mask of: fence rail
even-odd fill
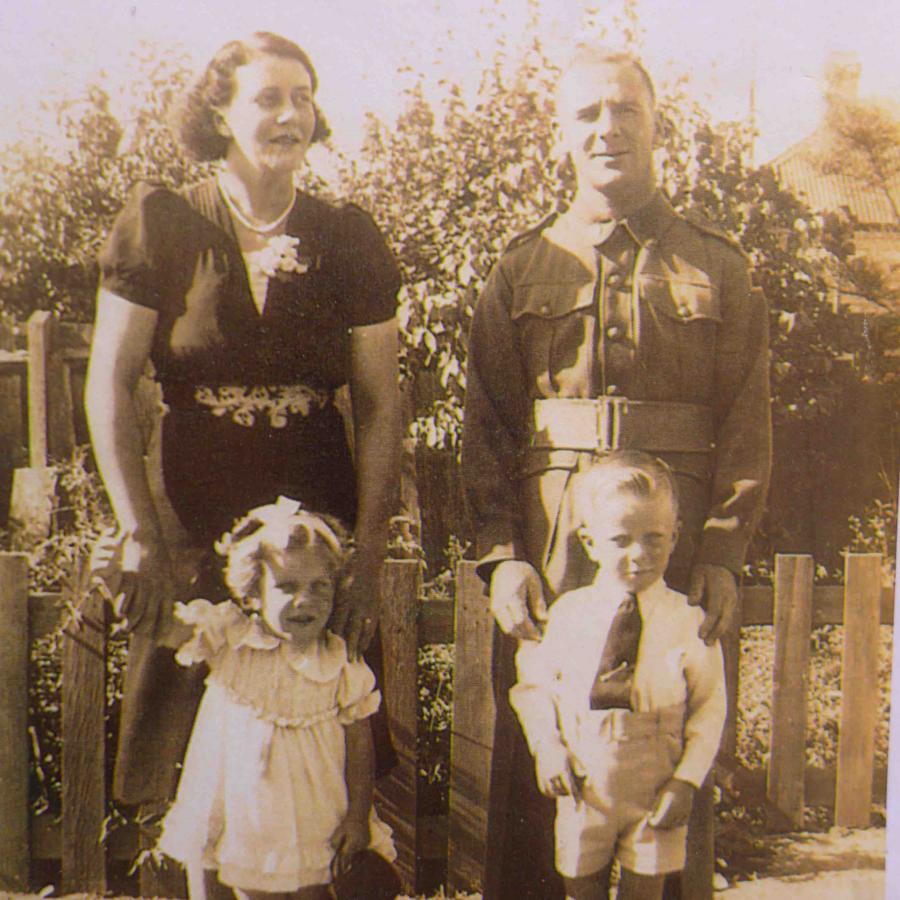
[[[26,557],[0,553],[0,747],[0,889],[26,890],[31,859],[61,859],[64,891],[105,891],[107,860],[132,858],[138,849],[134,828],[119,829],[102,842],[106,773],[103,708],[105,692],[105,609],[76,583],[64,594],[28,595]],[[481,884],[495,708],[490,676],[493,628],[482,585],[469,561],[457,567],[457,602],[421,602],[421,571],[415,562],[391,561],[385,569],[383,627],[387,697],[393,735],[401,763],[379,796],[381,812],[396,833],[401,871],[410,889],[417,886],[423,866],[435,858],[446,858],[450,886],[465,888]],[[847,556],[845,587],[813,587],[813,560],[804,556],[777,557],[775,587],[748,587],[741,590],[743,625],[775,624],[775,667],[773,683],[771,758],[768,771],[724,767],[729,787],[768,807],[775,828],[800,824],[805,804],[833,806],[837,825],[867,826],[872,803],[884,801],[886,773],[872,769],[877,703],[878,624],[893,624],[892,593],[881,587],[879,555]],[[65,623],[63,682],[63,809],[61,825],[29,813],[28,784],[27,688],[29,645]],[[416,818],[417,648],[423,644],[455,641],[455,664],[449,817],[445,820]],[[841,722],[837,766],[829,771],[806,768],[804,762],[809,634],[814,626],[844,623]],[[733,712],[740,687],[735,676],[730,686],[732,710],[723,749],[733,753],[736,726]],[[737,672],[738,631],[724,643],[733,676]],[[143,871],[141,893],[157,893],[152,871]],[[71,619],[71,606],[79,607],[81,615]]]

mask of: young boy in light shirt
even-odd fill
[[[664,875],[684,868],[687,821],[695,791],[706,778],[718,751],[726,710],[723,663],[719,644],[709,647],[697,635],[704,614],[662,581],[678,532],[677,494],[672,476],[664,463],[638,451],[622,451],[603,456],[574,476],[578,534],[588,555],[598,566],[592,585],[562,594],[552,606],[542,641],[522,641],[516,656],[518,681],[509,694],[534,756],[538,785],[545,795],[556,798],[556,863],[570,900],[607,899],[612,863],[616,857],[622,865],[618,900],[658,900],[662,895]]]

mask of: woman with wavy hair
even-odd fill
[[[318,77],[304,50],[274,33],[258,33],[220,48],[187,97],[179,119],[179,140],[200,161],[218,161],[213,178],[177,191],[151,184],[136,185],[115,223],[100,255],[101,276],[85,401],[95,455],[119,525],[120,606],[131,635],[114,789],[122,802],[151,804],[171,798],[202,685],[202,676],[178,668],[163,637],[174,600],[217,591],[206,576],[189,588],[175,578],[175,564],[185,549],[204,552],[247,509],[285,496],[344,521],[353,533],[354,555],[343,582],[331,628],[346,638],[351,657],[369,647],[377,627],[380,576],[396,482],[400,431],[395,308],[399,271],[371,217],[353,204],[333,205],[297,189],[294,178],[311,144],[328,136],[328,125],[314,101]],[[145,467],[134,399],[136,385],[149,359],[162,392],[161,470],[166,493],[186,536],[179,547],[167,541]],[[352,407],[353,454],[334,392],[349,384]],[[380,745],[382,770],[390,761],[391,751],[382,716]]]

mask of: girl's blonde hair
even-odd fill
[[[296,501],[280,496],[275,503],[256,507],[239,520],[215,545],[216,551],[225,558],[224,579],[235,598],[253,609],[258,609],[263,563],[281,561],[288,550],[306,547],[322,548],[328,554],[337,581],[345,569],[351,552],[349,532],[335,517],[306,510]]]

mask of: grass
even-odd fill
[[[740,694],[738,710],[737,754],[739,761],[749,768],[764,768],[768,763],[771,728],[772,683],[774,664],[774,639],[772,626],[755,626],[742,629],[740,660]],[[810,638],[810,666],[807,717],[806,765],[816,767],[826,767],[836,765],[841,708],[841,659],[843,626],[832,625],[815,629]],[[879,689],[874,759],[876,766],[887,766],[889,729],[892,643],[892,626],[881,626],[878,679]]]

